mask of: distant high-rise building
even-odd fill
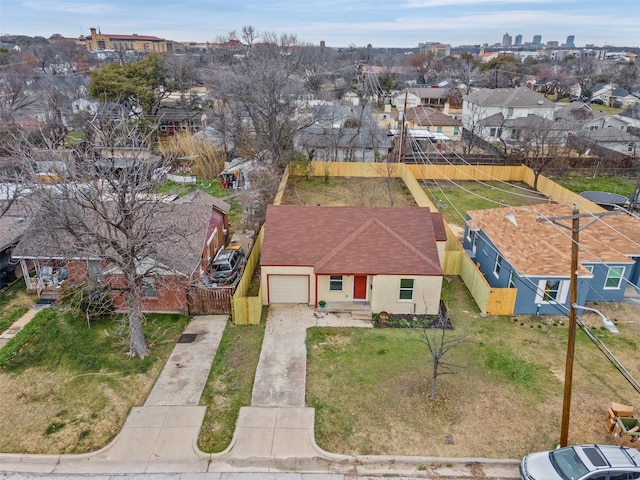
[[[548,47],[555,48],[559,46],[559,42],[557,41],[547,41],[546,46]]]
[[[503,35],[502,44],[503,47],[508,47],[512,45],[512,37],[507,33],[506,33]]]
[[[570,48],[574,48],[575,46],[575,42],[574,44],[575,38],[575,36],[573,35],[569,35],[567,38],[566,43],[566,47]]]
[[[540,45],[542,42],[542,36],[540,35],[534,35],[532,44],[535,45]]]
[[[524,37],[520,34],[519,34],[515,36],[515,41],[514,45],[516,46],[520,46],[522,43],[522,37]]]

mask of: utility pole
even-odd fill
[[[585,229],[594,223],[602,216],[619,213],[615,211],[608,212],[580,214],[578,208],[574,205],[571,216],[564,216],[538,219],[538,221],[549,221],[564,228],[568,228],[572,233],[571,258],[569,322],[566,358],[563,403],[560,438],[559,447],[566,447],[568,443],[568,437],[571,403],[573,370],[576,332],[577,322],[577,311],[576,307],[577,303],[579,238],[579,233],[581,229]],[[580,218],[591,218],[592,221],[580,228]],[[567,220],[571,220],[571,227],[560,222]]]

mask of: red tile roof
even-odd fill
[[[261,266],[312,266],[317,274],[335,274],[442,275],[437,249],[436,241],[446,241],[446,234],[442,217],[439,213],[432,213],[428,208],[412,207],[371,207],[271,205],[267,210],[264,241],[261,258]]]

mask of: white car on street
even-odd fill
[[[520,475],[523,480],[640,480],[640,451],[631,448],[606,445],[582,445],[560,448],[555,450],[531,453],[524,457],[520,465]]]

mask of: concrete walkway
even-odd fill
[[[231,444],[224,453],[209,455],[198,450],[197,442],[206,408],[198,404],[227,321],[227,316],[202,316],[194,318],[183,332],[197,335],[192,343],[178,343],[143,406],[133,408],[121,432],[112,443],[98,452],[82,455],[22,455],[0,454],[0,472],[25,472],[54,475],[182,473],[193,476],[223,472],[298,472],[308,474],[319,474],[318,478],[375,477],[406,475],[415,478],[473,478],[518,479],[517,462],[480,459],[448,459],[424,457],[366,456],[353,457],[325,452],[316,445],[314,433],[314,409],[304,407],[306,372],[306,329],[312,326],[372,327],[370,322],[354,319],[348,314],[327,314],[317,319],[312,308],[300,305],[271,306],[252,395],[252,405],[241,409]]]
[[[0,348],[4,347],[24,326],[30,322],[33,318],[43,307],[39,305],[33,307],[29,310],[22,316],[13,323],[8,329],[3,332],[0,332]]]
[[[227,321],[227,315],[217,316],[199,316],[192,319],[183,333],[196,335],[193,343],[177,343],[167,363],[160,374],[144,406],[133,408],[125,422],[123,429],[113,442],[98,452],[81,455],[0,455],[0,471],[24,471],[61,474],[68,473],[203,472],[207,470],[210,456],[197,450],[197,440],[207,407],[198,404]]]

